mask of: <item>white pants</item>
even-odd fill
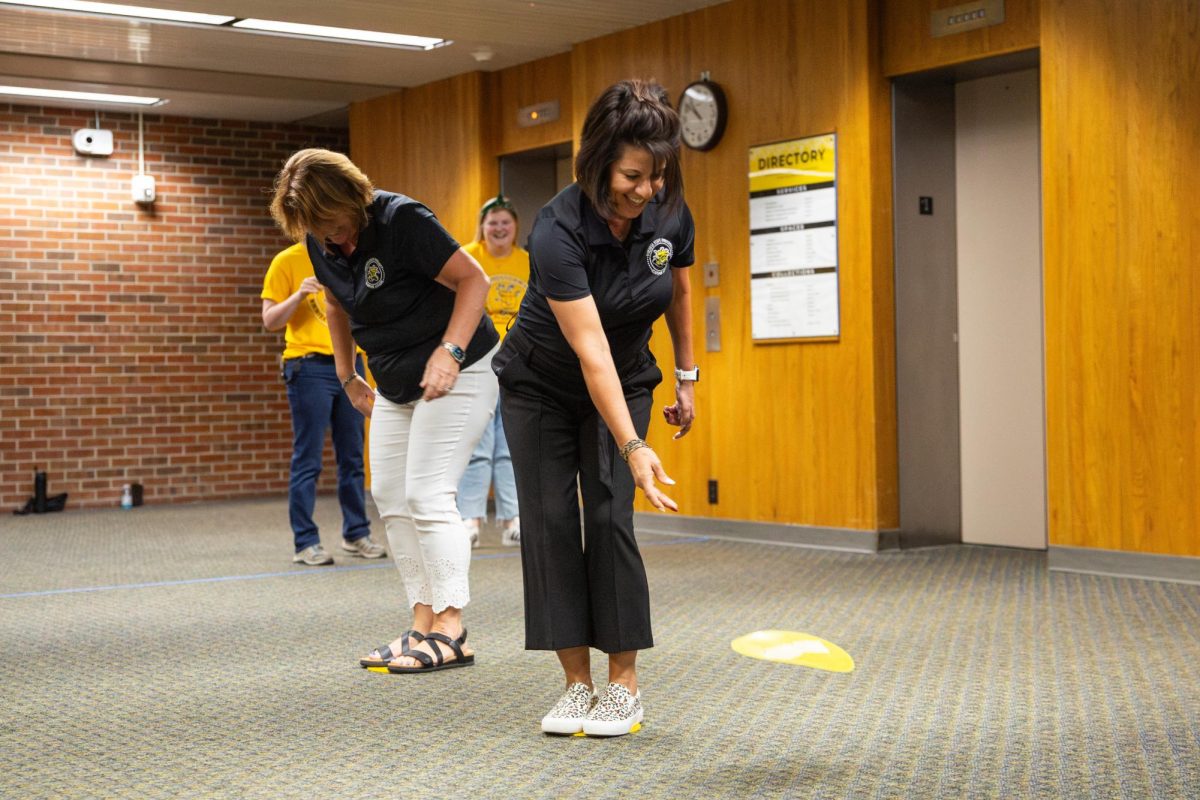
[[[441,398],[398,405],[377,394],[371,418],[369,453],[372,497],[384,523],[392,555],[403,581],[410,607],[419,604],[430,605],[437,614],[449,607],[464,608],[470,600],[468,578],[471,547],[468,534],[456,506],[457,487],[471,455],[495,410],[498,392],[497,380],[490,368],[491,354],[462,371],[452,391]]]

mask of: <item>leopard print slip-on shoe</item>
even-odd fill
[[[548,714],[543,717],[541,724],[542,732],[563,735],[573,735],[582,731],[584,721],[597,702],[596,692],[582,683],[577,682],[569,685],[566,690]]]
[[[643,717],[643,709],[640,698],[640,691],[635,694],[631,693],[624,685],[617,683],[609,683],[603,696],[583,721],[583,732],[589,736],[619,736],[633,732],[640,728]]]

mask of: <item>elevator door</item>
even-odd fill
[[[499,158],[501,190],[515,207],[520,221],[518,236],[518,244],[524,247],[538,211],[561,190],[572,182],[570,142],[502,156]]]
[[[895,80],[893,88],[895,213],[895,272],[900,532],[903,546],[961,542],[1033,548],[1046,547],[1043,328],[1041,270],[1038,71],[1036,51]]]
[[[955,86],[960,425],[962,472],[962,530],[964,542],[1030,548],[1046,548],[1044,385],[1039,144],[1039,86],[1037,69],[960,82]]]

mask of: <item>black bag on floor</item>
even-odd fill
[[[34,494],[22,508],[12,511],[16,515],[24,515],[32,513],[42,513],[60,511],[64,509],[68,494],[62,493],[51,497],[47,497],[47,477],[44,471],[35,471]]]

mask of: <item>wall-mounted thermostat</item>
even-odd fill
[[[78,154],[89,156],[107,156],[113,154],[113,135],[111,131],[98,129],[79,129],[73,133],[73,146]]]
[[[149,175],[141,174],[134,176],[132,183],[132,198],[136,203],[143,204],[147,204],[155,202],[156,198],[156,188],[154,178]]]

